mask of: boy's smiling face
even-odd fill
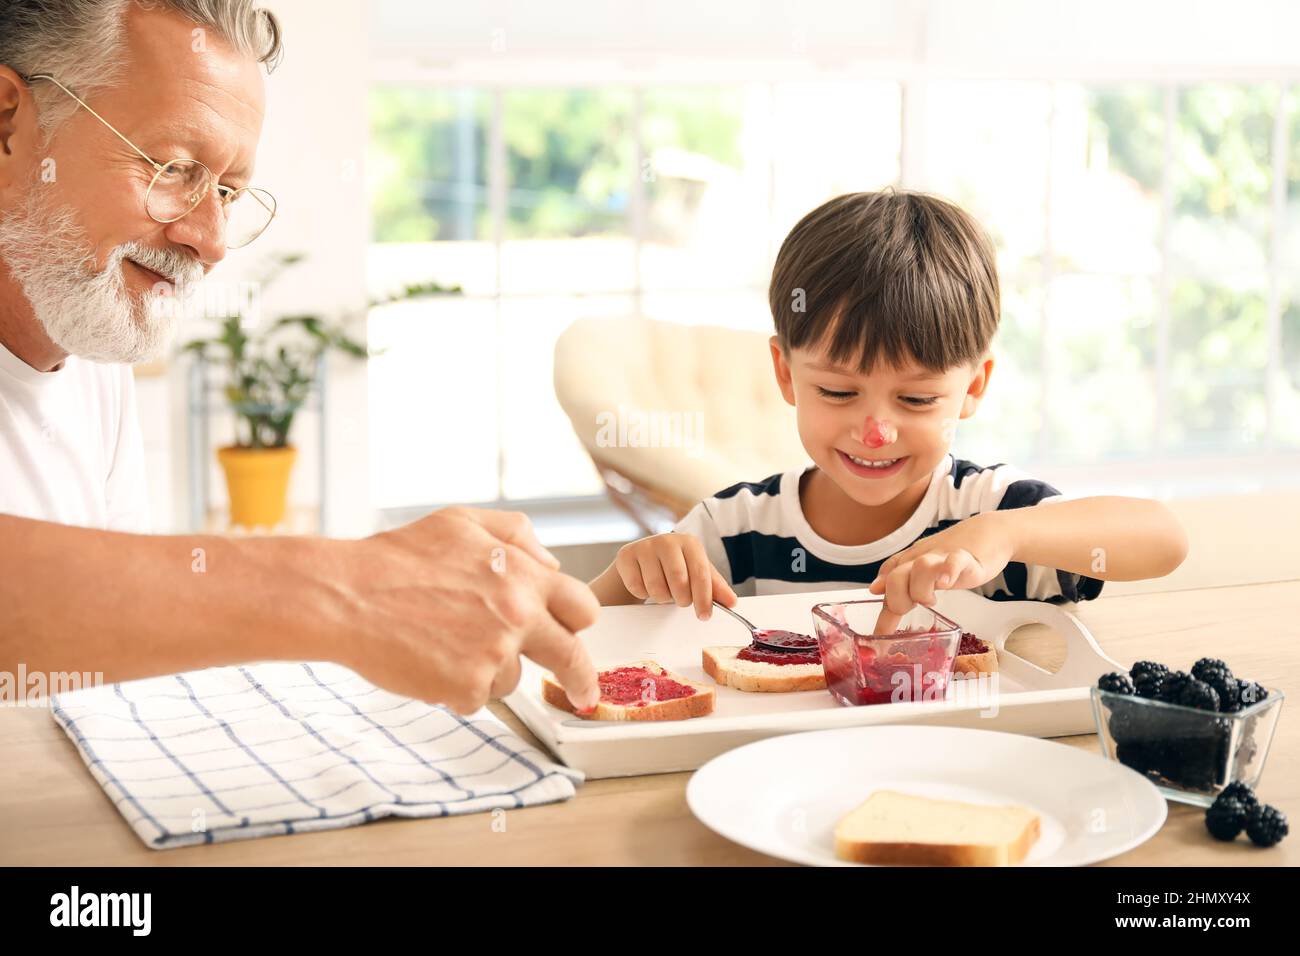
[[[898,369],[880,361],[869,373],[831,359],[824,348],[795,348],[786,353],[773,335],[770,344],[777,381],[787,402],[796,407],[800,439],[811,459],[850,499],[864,506],[882,506],[930,476],[949,450],[956,422],[973,415],[987,387],[994,361],[987,353],[979,362],[934,373],[908,360]],[[886,467],[875,467],[876,463],[893,461]]]

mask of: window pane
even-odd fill
[[[634,284],[634,249],[629,230],[629,201],[633,173],[632,94],[626,90],[533,90],[508,91],[504,96],[503,123],[507,169],[506,239],[502,249],[502,293],[562,292],[631,289]]]
[[[1156,394],[1154,363],[1157,301],[1156,284],[1151,278],[1074,274],[1053,279],[1048,294],[1049,335],[1048,372],[1050,377],[1047,455],[1055,461],[1082,462],[1146,455],[1151,452]]]
[[[1266,296],[1261,284],[1234,287],[1181,278],[1174,283],[1171,300],[1169,414],[1165,439],[1167,447],[1192,453],[1238,452],[1256,450],[1266,431],[1264,372],[1267,363],[1265,329]]]
[[[1278,387],[1278,406],[1275,410],[1274,431],[1279,444],[1286,449],[1300,448],[1300,87],[1292,86],[1288,91],[1286,105],[1288,112],[1287,136],[1289,143],[1287,166],[1286,210],[1281,227],[1281,246],[1279,252],[1279,281],[1281,320],[1281,372]]]
[[[1033,461],[1039,453],[1043,418],[1040,369],[1044,299],[1042,261],[1046,223],[1046,199],[1049,146],[1050,88],[1047,84],[964,80],[933,82],[927,86],[921,186],[956,202],[976,218],[989,233],[996,248],[1003,306],[1000,327],[993,346],[997,363],[987,396],[974,417],[958,423],[952,453],[976,461]]]
[[[1161,269],[1160,230],[1164,152],[1163,91],[1154,87],[1086,87],[1076,84],[1058,84],[1055,89],[1052,150],[1050,227],[1055,270],[1059,273],[1082,272],[1156,276]]]
[[[958,422],[952,447],[954,456],[985,464],[1007,461],[1021,463],[1033,461],[1038,453],[1042,418],[1041,405],[1041,359],[1043,300],[1041,272],[1028,272],[1020,283],[1004,287],[1002,291],[1002,316],[993,345],[995,366],[985,398],[973,417]]]
[[[437,281],[475,293],[495,293],[497,255],[492,247],[487,188],[487,142],[491,99],[486,93],[465,89],[378,87],[370,93],[371,138],[367,164],[371,202],[373,242],[369,280],[372,293],[379,296],[407,282]]]
[[[641,174],[646,196],[646,234],[639,265],[644,289],[735,288],[765,284],[768,277],[770,206],[770,145],[772,133],[772,104],[766,85],[740,88],[688,88],[647,91],[644,97],[642,126],[645,160]]]
[[[1043,83],[1017,83],[974,81],[944,81],[930,84],[928,119],[925,135],[925,187],[953,200],[977,218],[992,235],[998,250],[1003,278],[1019,273],[1027,260],[1037,259],[1043,250],[1049,145],[1048,130],[1050,87]]]
[[[398,303],[373,310],[369,322],[369,343],[378,353],[369,362],[369,404],[373,502],[383,508],[440,503],[486,501],[497,499],[497,392],[495,304],[489,300],[450,297]]]
[[[631,296],[541,296],[501,300],[502,329],[506,345],[498,354],[503,405],[504,497],[522,499],[600,494],[603,485],[569,419],[555,397],[553,354],[556,340],[571,323],[582,318],[621,318],[634,314]]]
[[[896,82],[843,83],[787,83],[776,86],[774,155],[772,256],[790,229],[807,213],[829,199],[848,192],[878,190],[899,180],[900,138],[900,88]]]
[[[653,292],[644,294],[641,303],[642,314],[648,318],[685,325],[712,325],[760,331],[772,334],[774,328],[765,290],[748,289],[744,290],[705,290],[685,292]]]
[[[1174,198],[1170,267],[1173,277],[1170,323],[1169,423],[1165,439],[1169,447],[1195,453],[1249,450],[1263,439],[1266,426],[1264,379],[1267,362],[1266,312],[1273,118],[1279,95],[1276,86],[1200,85],[1179,91],[1173,176]]]

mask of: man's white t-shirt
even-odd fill
[[[0,513],[91,528],[145,532],[151,529],[142,438],[137,413],[133,373],[129,366],[100,364],[69,356],[57,371],[39,372],[0,345]]]

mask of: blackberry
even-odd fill
[[[1166,673],[1159,671],[1144,671],[1137,674],[1134,678],[1134,686],[1136,695],[1146,699],[1158,699]]]
[[[1240,801],[1250,807],[1256,806],[1258,801],[1253,789],[1248,785],[1240,781],[1234,781],[1223,789],[1216,800],[1233,799]]]
[[[1226,663],[1220,660],[1206,657],[1198,660],[1191,669],[1191,676],[1208,683],[1212,681],[1206,675],[1212,672],[1220,672],[1229,677],[1233,676]]]
[[[1218,840],[1227,841],[1234,840],[1246,826],[1247,816],[1252,808],[1239,799],[1221,796],[1206,810],[1205,824],[1210,833]]]
[[[1239,699],[1241,708],[1249,707],[1267,698],[1268,692],[1265,688],[1253,681],[1243,680],[1239,682]]]
[[[1168,673],[1168,669],[1165,665],[1155,662],[1145,660],[1136,662],[1130,669],[1130,675],[1136,682],[1143,674],[1158,674],[1162,676]]]
[[[1270,847],[1275,845],[1288,835],[1289,829],[1286,815],[1276,808],[1268,805],[1258,805],[1248,811],[1245,825],[1247,834],[1253,843],[1261,847]]]
[[[1116,759],[1124,765],[1144,775],[1159,773],[1159,755],[1155,748],[1148,744],[1125,741],[1117,743],[1116,752]]]
[[[1134,684],[1128,675],[1121,672],[1112,672],[1100,677],[1097,685],[1100,690],[1121,695],[1132,695],[1134,691]]]
[[[1220,703],[1220,711],[1226,713],[1235,713],[1241,709],[1240,683],[1234,677],[1221,675],[1212,675],[1217,677],[1217,680],[1208,680],[1207,683],[1214,688],[1219,697]]]
[[[1158,763],[1161,773],[1171,782],[1190,790],[1213,792],[1229,778],[1229,746],[1232,734],[1231,721],[1225,718],[1212,718],[1185,710],[1162,710],[1159,721],[1153,727],[1151,739],[1159,753]]]
[[[1142,706],[1124,699],[1110,699],[1106,703],[1110,713],[1108,725],[1112,737],[1117,744],[1140,740],[1145,737],[1146,723]]]
[[[1192,677],[1183,687],[1175,703],[1201,710],[1218,712],[1219,707],[1219,695],[1209,684]]]
[[[1167,674],[1163,679],[1157,700],[1169,703],[1177,703],[1184,687],[1192,678],[1183,671],[1174,671]]]

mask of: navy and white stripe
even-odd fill
[[[794,469],[760,481],[738,483],[697,504],[673,530],[701,538],[711,561],[742,596],[859,587],[869,584],[887,559],[926,537],[982,512],[1048,505],[1061,499],[1059,490],[1004,463],[983,467],[948,455],[936,468],[921,504],[903,525],[882,539],[863,545],[845,546],[828,542],[812,529],[801,510],[799,482],[806,469]],[[993,600],[1039,600],[1057,603],[1097,598],[1103,585],[1100,579],[1012,561],[999,576],[974,590]]]
[[[248,667],[219,668],[71,692],[52,698],[51,711],[115,806],[147,846],[157,849],[348,826],[388,816],[445,816],[555,802],[572,797],[584,774],[552,762],[484,710],[469,718],[376,688],[346,668],[331,664],[266,663]]]

